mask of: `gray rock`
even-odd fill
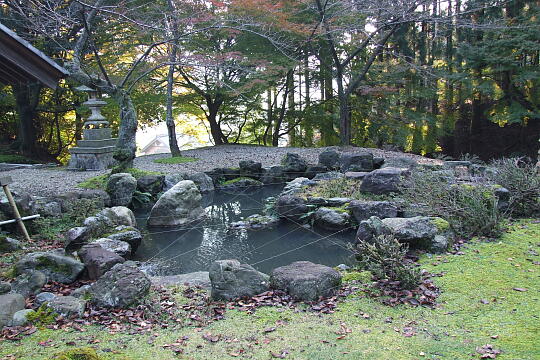
[[[97,208],[103,208],[110,205],[110,196],[105,190],[91,189],[74,191],[55,196],[55,201],[59,202],[63,213],[73,211],[78,205],[78,200],[91,200]]]
[[[279,184],[283,183],[287,181],[287,178],[284,172],[284,167],[282,166],[273,166],[268,169],[265,170],[261,178],[261,182],[265,184]]]
[[[299,197],[295,196],[280,196],[277,200],[275,204],[275,208],[277,213],[280,218],[285,218],[293,221],[300,222],[307,222],[308,218],[307,216],[310,211],[310,209],[307,205],[305,200]]]
[[[79,317],[83,315],[86,305],[86,301],[80,299],[72,296],[57,296],[49,301],[45,303],[46,307],[50,309],[56,313],[66,318],[74,316]]]
[[[380,167],[383,168],[400,168],[411,169],[415,168],[419,165],[418,164],[416,160],[412,158],[403,156],[398,156],[400,157],[393,157],[385,159],[384,164]]]
[[[321,207],[315,211],[313,218],[314,225],[327,230],[340,230],[349,227],[350,223],[350,215],[347,211],[342,211],[333,208]]]
[[[202,271],[196,272],[184,274],[168,276],[158,276],[150,277],[152,284],[158,286],[180,286],[184,285],[191,286],[198,286],[205,289],[209,290],[211,287],[209,272]]]
[[[494,194],[498,201],[497,207],[498,206],[499,211],[503,212],[509,209],[510,204],[511,192],[507,189],[503,187],[497,186],[496,186],[494,190]]]
[[[344,174],[345,178],[355,180],[361,180],[370,172],[355,172],[349,171]]]
[[[346,271],[351,269],[350,266],[349,266],[345,264],[340,264],[336,266],[337,269],[341,271]]]
[[[340,160],[341,154],[337,151],[334,149],[329,148],[325,150],[319,154],[318,161],[319,164],[329,169],[334,170],[339,169],[340,165]]]
[[[351,171],[356,172],[362,172],[369,171],[373,170],[373,156],[371,153],[363,152],[358,152],[356,153],[345,153],[341,155],[340,160],[340,168],[343,173]]]
[[[253,178],[258,180],[261,178],[262,174],[262,165],[260,162],[256,162],[252,160],[244,160],[239,162],[240,172],[241,176]]]
[[[385,162],[385,158],[381,157],[374,157],[373,160],[373,165],[374,169],[378,169],[382,167],[383,166]]]
[[[209,276],[211,283],[211,298],[218,300],[230,300],[257,295],[268,290],[268,275],[262,273],[256,270],[248,264],[241,264],[236,260],[218,260],[211,265],[209,271]]]
[[[205,173],[203,172],[196,172],[198,173],[184,175],[184,179],[193,181],[198,188],[201,193],[205,193],[210,192],[215,190],[214,182],[213,182],[212,178]]]
[[[164,183],[162,191],[167,191],[170,189],[179,182],[186,179],[184,179],[184,174],[167,174],[164,179]]]
[[[107,238],[101,238],[94,241],[93,243],[97,244],[106,250],[110,251],[124,258],[128,256],[132,253],[131,246],[128,242],[120,240],[116,240]],[[142,236],[141,239],[142,241]]]
[[[84,264],[73,258],[49,252],[37,252],[33,253],[30,253],[21,258],[15,265],[15,269],[18,275],[28,271],[38,270],[42,272],[47,276],[49,280],[68,284],[74,282],[84,269]]]
[[[104,233],[108,232],[114,225],[111,219],[101,214],[97,214],[99,215],[89,217],[84,220],[83,224],[89,231],[92,236],[99,236]]]
[[[205,172],[207,175],[211,177],[214,183],[215,184],[233,179],[239,177],[240,173],[240,169],[238,168],[214,168],[213,170]]]
[[[29,321],[28,316],[34,314],[35,312],[34,310],[30,309],[24,309],[18,311],[14,314],[11,322],[11,326],[23,326],[29,323]]]
[[[56,217],[62,215],[62,207],[60,202],[53,200],[49,198],[42,197],[40,198],[34,198],[31,204],[32,209],[32,213],[39,214],[44,217]]]
[[[306,261],[298,261],[286,266],[278,267],[272,271],[270,279],[271,288],[287,291],[291,296],[304,301],[315,301],[322,297],[329,297],[334,295],[341,285],[341,274],[336,270],[326,266]]]
[[[204,210],[201,205],[202,196],[194,182],[189,180],[185,180],[180,182],[162,195],[150,211],[150,215],[148,221],[148,226],[180,226],[189,224],[204,218]]]
[[[87,275],[90,280],[96,280],[98,279],[115,265],[123,262],[126,260],[115,253],[102,248],[99,244],[92,243],[83,246],[78,252],[79,257],[86,267],[86,271]]]
[[[20,294],[26,298],[39,292],[42,288],[47,282],[47,276],[43,272],[39,271],[28,271],[16,277],[11,286],[11,292]]]
[[[11,284],[8,282],[0,281],[0,295],[2,295],[10,292],[11,290]]]
[[[223,190],[232,191],[242,191],[248,188],[252,188],[259,187],[263,185],[263,183],[257,180],[250,178],[237,178],[226,182],[219,185],[219,189]]]
[[[19,294],[7,294],[5,295],[0,295],[0,329],[5,326],[8,326],[11,322],[14,314],[18,311],[24,309],[25,305],[25,300],[23,296]]]
[[[287,153],[283,159],[282,164],[284,168],[283,170],[286,176],[290,179],[292,179],[303,176],[307,168],[307,164],[305,160],[300,157],[300,155],[293,153]]]
[[[376,194],[382,194],[397,193],[403,177],[409,174],[407,170],[399,168],[393,168],[389,167],[389,168],[378,169],[371,172],[365,176],[360,186],[360,191]]]
[[[113,233],[107,235],[107,238],[111,240],[124,242],[129,244],[131,251],[132,256],[136,252],[142,241],[142,236],[141,232],[133,227],[121,225],[113,229]]]
[[[111,201],[111,205],[116,206],[127,206],[131,203],[133,195],[137,187],[137,181],[131,174],[127,173],[118,173],[110,175],[107,185],[107,193],[109,194]]]
[[[0,254],[6,253],[10,253],[21,249],[23,248],[21,243],[17,240],[6,236],[0,235]]]
[[[36,295],[34,303],[39,306],[46,302],[52,301],[57,295],[53,294],[55,293],[47,292],[40,292],[40,293]]]
[[[67,231],[65,235],[65,243],[64,247],[67,252],[72,252],[78,250],[82,246],[87,243],[92,235],[92,233],[88,227],[84,226],[72,228]]]
[[[326,166],[318,165],[310,165],[306,170],[305,175],[308,179],[312,179],[318,175],[321,174],[328,172],[328,168],[324,167]]]
[[[23,192],[17,191],[12,190],[11,193],[19,211],[22,216],[29,215],[32,213],[32,197],[28,194]],[[6,196],[3,191],[0,191],[0,214],[3,214],[6,219],[14,219],[15,217],[11,206]]]
[[[424,249],[433,252],[442,252],[446,250],[448,246],[452,241],[453,236],[448,222],[441,218],[435,217],[418,216],[409,218],[392,218],[380,219],[376,217],[361,222],[357,234],[357,238],[372,242],[380,235],[387,234],[391,234],[399,241],[403,243],[408,243],[411,247]]]
[[[341,207],[345,205],[348,205],[351,201],[351,199],[349,198],[337,197],[332,197],[334,198],[330,198],[326,199],[326,206],[329,207]]]
[[[300,177],[288,182],[280,194],[280,196],[289,195],[294,195],[299,192],[300,192],[305,188],[309,186],[313,185],[316,183],[314,181],[304,177]]]
[[[236,230],[240,229],[257,230],[267,229],[272,228],[279,223],[279,218],[272,216],[257,214],[253,214],[244,219],[240,221],[230,223],[228,227]]]
[[[360,222],[364,220],[368,220],[371,216],[375,216],[381,219],[386,218],[393,217],[391,218],[397,217],[398,213],[398,208],[396,204],[388,201],[368,201],[354,200],[350,202],[349,207],[357,221]]]
[[[313,178],[313,181],[321,181],[337,179],[342,178],[345,176],[343,173],[332,171],[333,172],[329,172],[318,174]]]
[[[161,175],[147,175],[137,179],[137,189],[141,192],[148,193],[152,195],[156,195],[162,191],[164,183],[165,176]]]
[[[122,225],[136,227],[137,225],[136,219],[132,211],[128,208],[124,206],[114,206],[116,207],[106,208],[101,210],[96,216],[104,216],[108,218],[112,221],[114,225],[118,226]]]
[[[150,279],[141,271],[136,267],[126,264],[117,264],[94,283],[90,286],[89,293],[92,303],[98,306],[112,308],[116,307],[125,308],[140,301],[144,296],[148,295],[151,284]]]
[[[72,291],[73,292],[69,295],[77,298],[81,298],[85,300],[90,299],[91,295],[90,291],[91,287],[90,285],[84,285],[82,286]]]

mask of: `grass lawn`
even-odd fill
[[[105,329],[95,326],[84,326],[83,332],[72,330],[40,330],[18,342],[0,341],[0,359],[46,359],[58,352],[75,347],[94,347],[102,359],[227,359],[238,358],[261,359],[283,358],[292,359],[480,359],[475,348],[490,344],[503,352],[496,359],[540,359],[540,222],[527,219],[512,226],[511,231],[495,242],[474,241],[468,244],[461,255],[450,255],[422,258],[422,266],[432,272],[445,274],[434,279],[443,292],[439,299],[440,306],[434,309],[401,305],[393,308],[382,305],[377,300],[363,297],[363,293],[353,294],[340,304],[334,314],[326,315],[276,308],[261,308],[253,315],[233,310],[226,311],[224,320],[215,322],[205,328],[171,326],[167,329],[153,329],[142,334],[132,335],[124,333],[111,334]],[[183,342],[181,355],[162,345]],[[203,335],[209,333],[220,338],[213,342],[204,339]]]

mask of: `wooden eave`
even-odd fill
[[[15,33],[0,23],[0,82],[6,84],[22,84],[32,82],[40,82],[46,86],[54,89],[60,79],[68,76],[69,72],[57,64],[52,60],[25,40],[21,38]]]

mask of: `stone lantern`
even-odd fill
[[[113,166],[116,162],[113,157],[116,146],[117,139],[112,137],[111,129],[109,123],[101,113],[101,108],[106,105],[106,102],[98,98],[97,90],[84,86],[76,88],[76,90],[88,93],[88,100],[82,104],[89,107],[91,111],[91,115],[86,120],[83,126],[83,140],[79,140],[76,147],[69,149],[71,156],[68,166],[68,170],[104,170]]]

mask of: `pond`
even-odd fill
[[[348,232],[333,233],[314,228],[306,228],[285,220],[280,221],[274,228],[261,230],[230,229],[227,224],[238,221],[251,215],[263,213],[266,198],[278,195],[283,186],[265,186],[258,188],[251,188],[238,192],[215,191],[203,196],[203,204],[207,215],[205,220],[185,228],[174,229],[153,227],[146,229],[146,223],[150,209],[139,209],[135,213],[139,227],[147,232],[134,258],[145,263],[144,267],[150,275],[173,275],[199,271],[207,271],[213,261],[223,259],[235,259],[251,265],[260,271],[268,273],[276,267],[289,264],[294,261],[305,260],[330,266],[351,262],[351,253],[348,249],[348,245],[354,238],[354,233]]]

